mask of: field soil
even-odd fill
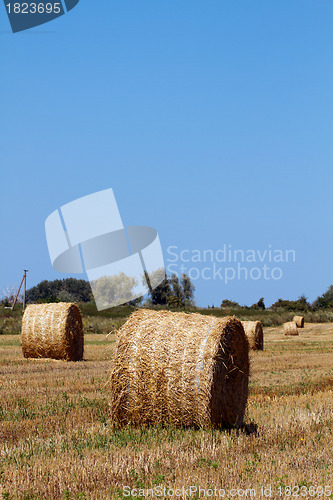
[[[235,431],[183,429],[168,426],[162,427],[114,429],[110,420],[106,388],[115,344],[115,335],[85,334],[85,361],[77,363],[47,360],[27,360],[22,358],[19,335],[0,335],[0,499],[69,499],[164,498],[307,498],[333,498],[333,323],[320,324],[307,324],[297,337],[284,337],[281,327],[264,328],[264,351],[251,352],[250,392],[244,429]]]

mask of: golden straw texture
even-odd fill
[[[294,316],[293,321],[294,322],[295,322],[297,327],[300,328],[304,328],[304,317],[302,316]]]
[[[283,325],[283,330],[285,335],[294,336],[299,335],[296,323],[292,322],[288,322]]]
[[[235,318],[219,318],[197,314],[174,313],[167,311],[158,312],[144,309],[134,312],[118,333],[115,356],[110,379],[110,405],[113,419],[118,425],[131,424],[135,425],[172,423],[176,425],[206,427],[221,425],[227,427],[238,426],[242,424],[248,396],[249,358],[249,344],[240,321]]]
[[[52,303],[50,304],[28,305],[23,316],[21,337],[23,354],[25,358],[49,358],[61,360],[74,361],[82,360],[83,356],[84,342],[82,320],[80,310],[76,304],[70,303]]]
[[[243,321],[242,324],[244,328],[245,333],[248,339],[250,349],[255,350],[263,350],[263,324],[259,321]]]

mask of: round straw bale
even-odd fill
[[[291,322],[288,322],[283,325],[283,330],[285,335],[294,336],[299,335],[296,323],[295,324],[292,320]]]
[[[175,313],[167,311],[158,312],[144,309],[133,313],[118,333],[115,356],[110,379],[110,407],[114,422],[120,425],[164,424],[169,423],[176,425],[205,427],[214,426],[232,427],[242,425],[248,396],[249,360],[249,348],[248,341],[240,321],[233,317],[220,318],[195,314]]]
[[[61,360],[74,361],[82,360],[83,355],[84,342],[82,320],[80,310],[76,304],[70,303],[50,303],[52,304],[28,305],[23,316],[21,337],[23,354],[25,358],[49,358]]]
[[[297,327],[300,328],[304,328],[304,317],[302,316],[294,316],[293,321],[294,322],[295,322]]]
[[[242,324],[244,328],[245,333],[248,339],[250,349],[255,350],[263,350],[263,324],[259,321],[243,321]]]

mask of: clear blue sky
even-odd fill
[[[333,80],[333,3],[329,0],[285,0],[137,1],[81,0],[78,6],[61,18],[29,31],[12,35],[4,6],[0,6],[1,212],[2,241],[0,247],[0,290],[19,283],[23,268],[29,268],[28,287],[42,280],[67,277],[52,270],[44,236],[44,221],[51,212],[63,204],[90,193],[112,186],[125,224],[153,226],[159,232],[166,260],[169,246],[192,250],[220,249],[226,244],[238,249],[295,249],[297,261],[279,265],[284,273],[280,280],[234,280],[226,284],[219,279],[195,280],[197,304],[219,304],[224,297],[250,305],[262,296],[268,305],[280,297],[294,299],[303,293],[312,301],[333,282],[332,180]]]

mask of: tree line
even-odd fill
[[[44,280],[35,286],[26,291],[26,303],[61,302],[82,302],[86,303],[94,300],[90,284],[88,281],[82,279],[70,278],[59,280],[59,279],[51,281]],[[173,308],[177,308],[194,306],[194,292],[195,288],[189,277],[185,273],[179,278],[174,274],[168,277],[165,273],[165,277],[161,284],[154,289],[149,286],[149,293],[145,300],[146,305],[156,305],[167,306]],[[1,303],[7,306],[12,304],[14,297],[14,291],[10,296],[6,296],[2,299]],[[129,301],[127,304],[134,305],[141,305],[144,301],[143,297]]]
[[[333,309],[333,284],[322,295],[318,296],[314,302],[310,303],[306,297],[302,295],[296,300],[284,300],[280,298],[268,308],[272,310],[278,311],[279,309],[292,312],[297,311],[307,312],[308,311],[314,311],[326,309]],[[258,302],[253,304],[250,306],[241,306],[236,302],[224,299],[221,304],[220,308],[228,308],[235,309],[240,308],[261,310],[265,309],[264,298],[260,298]]]
[[[90,302],[94,300],[90,284],[87,280],[71,278],[50,281],[44,280],[37,285],[27,290],[26,295],[26,303],[47,302]],[[179,278],[175,273],[170,276],[166,275],[161,284],[155,289],[150,288],[148,297],[136,299],[128,303],[132,305],[138,305],[143,304],[157,306],[164,306],[172,308],[193,307],[195,306],[194,294],[195,288],[189,277],[185,273]],[[314,302],[310,303],[307,298],[303,295],[296,300],[285,300],[280,298],[268,308],[271,310],[298,311],[304,312],[328,309],[333,309],[333,284],[322,295],[318,296]],[[260,298],[258,301],[250,306],[243,306],[236,302],[228,299],[223,299],[220,305],[221,308],[228,309],[249,309],[264,310],[266,307],[264,302],[264,298]],[[10,306],[14,299],[15,291],[14,289],[9,293],[5,293],[3,298],[0,303],[6,306]]]

